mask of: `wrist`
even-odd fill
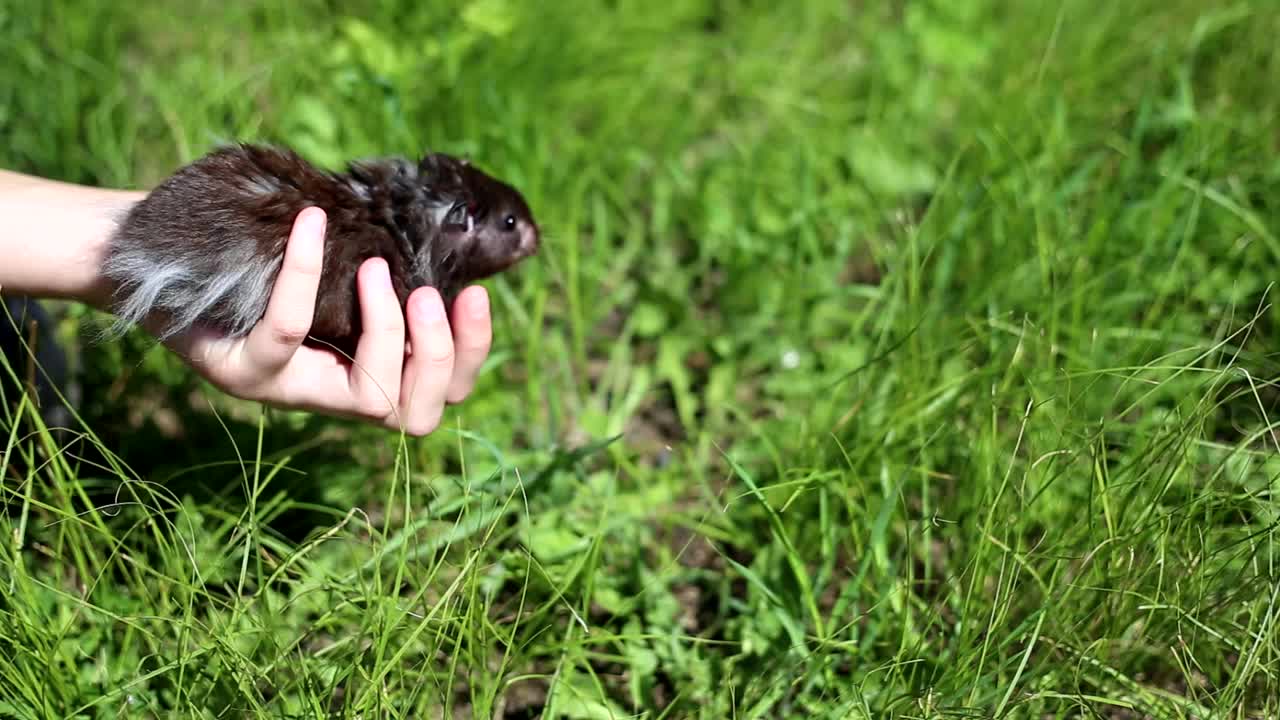
[[[78,301],[103,310],[108,309],[113,289],[101,273],[102,261],[112,234],[132,205],[146,196],[144,192],[92,188],[0,171],[0,273],[0,290],[6,294],[21,294],[39,298]]]

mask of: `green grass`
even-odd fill
[[[550,236],[539,258],[492,282],[496,345],[477,392],[429,438],[404,442],[373,429],[237,403],[206,388],[145,338],[81,347],[83,440],[42,432],[28,404],[0,423],[4,466],[0,528],[0,717],[938,718],[942,717],[1273,718],[1280,714],[1280,575],[1277,536],[1279,325],[1271,285],[1280,267],[1280,15],[1270,1],[844,2],[587,2],[264,2],[124,5],[106,0],[12,0],[0,9],[0,166],[74,182],[142,188],[224,139],[285,141],[321,163],[428,148],[464,153],[523,188]]]

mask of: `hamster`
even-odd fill
[[[537,253],[541,243],[540,229],[524,198],[514,187],[479,170],[470,161],[441,153],[428,153],[416,162],[399,156],[349,162],[344,172],[324,171],[287,148],[243,143],[217,148],[169,176],[129,210],[108,242],[102,271],[114,289],[115,333],[156,313],[162,319],[156,335],[162,340],[198,325],[234,337],[246,335],[264,315],[296,215],[309,206],[322,207],[327,217],[323,265],[308,344],[333,347],[352,356],[362,329],[355,275],[363,261],[377,256],[387,260],[393,287],[403,309],[411,292],[424,285],[435,287],[448,305],[467,284],[496,274]]]

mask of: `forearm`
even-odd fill
[[[0,293],[23,294],[40,298],[74,300],[105,309],[112,289],[103,280],[100,270],[108,238],[131,205],[146,195],[142,192],[102,189],[64,183],[0,170]]]

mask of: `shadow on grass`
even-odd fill
[[[139,369],[122,387],[113,386],[122,376],[115,368],[141,365],[139,358],[151,350],[146,340],[130,338],[112,346],[87,345],[77,348],[57,338],[55,314],[25,297],[6,297],[0,324],[0,470],[7,487],[1,506],[21,501],[23,482],[27,477],[58,494],[67,491],[51,485],[73,477],[89,502],[100,511],[119,501],[122,481],[139,480],[160,486],[175,498],[187,497],[235,515],[245,512],[255,470],[262,479],[273,473],[276,464],[287,459],[288,469],[273,474],[268,494],[287,496],[289,505],[272,520],[272,529],[295,541],[342,516],[344,509],[325,506],[324,477],[339,467],[350,473],[355,463],[351,454],[351,439],[360,435],[330,418],[311,416],[296,422],[277,422],[273,414],[261,419],[257,411],[236,415],[196,405],[202,396],[198,381],[187,372],[170,376],[151,368]]]

